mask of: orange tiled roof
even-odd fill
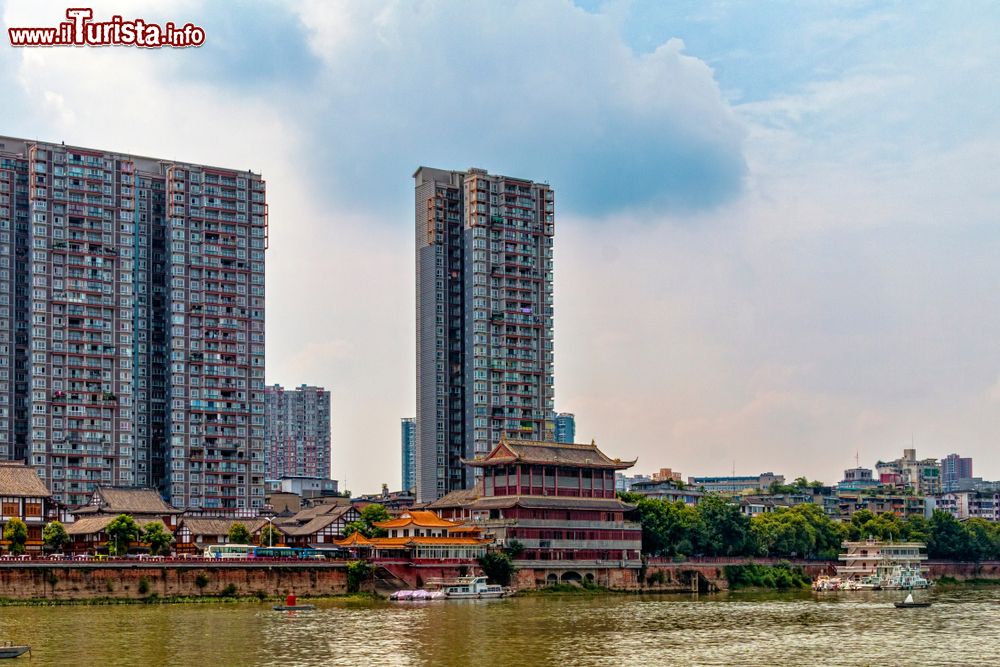
[[[449,534],[466,533],[477,533],[481,532],[482,528],[477,526],[471,525],[461,525],[453,528],[449,531]]]
[[[382,522],[375,522],[374,525],[379,528],[384,529],[402,528],[412,525],[428,528],[455,528],[461,525],[461,523],[440,518],[434,512],[425,510],[410,510],[398,518]]]
[[[368,538],[356,531],[341,540],[334,540],[334,542],[337,546],[342,547],[372,546],[372,541]]]
[[[399,537],[395,538],[370,538],[371,547],[380,548],[405,547],[408,546],[476,546],[490,543],[492,540],[486,539],[463,537]]]

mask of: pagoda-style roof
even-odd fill
[[[334,543],[339,547],[349,548],[356,547],[369,547],[373,546],[372,541],[359,532],[355,531],[342,540],[334,540]]]
[[[411,510],[402,514],[400,517],[381,522],[375,522],[374,526],[385,530],[403,528],[413,525],[418,527],[427,528],[443,528],[454,529],[461,525],[461,522],[456,522],[441,518],[432,511],[422,510]]]
[[[65,527],[67,534],[72,536],[96,534],[106,529],[108,525],[114,521],[117,517],[112,515],[97,515],[80,518],[71,523],[67,523]],[[135,522],[140,528],[144,528],[148,524],[161,521],[159,519],[148,517],[136,517]]]
[[[512,440],[503,438],[486,457],[462,461],[467,465],[482,468],[498,465],[520,464],[551,465],[622,470],[634,466],[637,460],[625,461],[618,459],[612,459],[599,450],[593,441],[589,444],[570,444],[544,441]]]
[[[177,524],[177,532],[186,527],[191,536],[209,536],[214,537],[227,536],[233,525],[238,523],[243,525],[251,535],[254,535],[266,525],[267,521],[261,518],[245,519],[201,517],[182,517]]]
[[[35,469],[28,467],[20,462],[4,461],[0,463],[0,496],[9,497],[31,497],[46,498],[51,496],[50,492],[38,476]]]
[[[616,498],[596,498],[561,496],[483,496],[466,505],[474,510],[491,509],[504,509],[517,506],[528,509],[557,509],[580,510],[618,511],[626,512],[635,509],[636,505],[625,503]]]
[[[94,492],[90,504],[82,506],[73,511],[73,515],[88,514],[106,514],[153,515],[157,516],[181,514],[183,512],[167,504],[155,489],[139,488],[105,487],[100,485]]]
[[[425,505],[429,509],[458,508],[468,505],[479,497],[479,491],[474,487],[469,489],[462,489],[453,491],[438,499]]]

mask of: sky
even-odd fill
[[[413,170],[422,165],[453,169],[477,168],[551,183],[556,193],[555,305],[556,409],[576,413],[578,442],[594,440],[608,455],[637,459],[636,473],[669,467],[686,475],[774,472],[835,482],[846,468],[898,457],[911,444],[919,456],[972,455],[975,475],[1000,479],[1000,140],[1000,5],[990,2],[783,2],[455,1],[151,2],[92,2],[96,18],[123,17],[197,24],[207,32],[204,47],[188,49],[85,48],[15,49],[0,38],[0,133],[256,171],[267,180],[270,230],[267,260],[267,382],[322,385],[333,391],[333,476],[357,494],[400,485],[399,418],[415,413]],[[0,0],[2,27],[57,25],[67,5],[37,0]]]

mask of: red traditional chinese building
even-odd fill
[[[596,567],[639,567],[642,529],[638,523],[625,520],[625,514],[635,508],[615,498],[615,472],[632,467],[635,462],[609,458],[592,443],[588,445],[502,439],[486,457],[465,461],[466,465],[481,469],[483,475],[474,489],[453,492],[427,506],[444,518],[461,519],[483,528],[486,535],[492,535],[502,547],[518,541],[525,549],[516,559],[522,561],[571,563]]]

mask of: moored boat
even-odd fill
[[[444,586],[443,591],[447,599],[467,599],[498,598],[512,594],[512,590],[499,585],[488,584],[488,578],[484,576],[460,577],[454,583]]]
[[[904,601],[900,602],[895,602],[894,605],[897,608],[925,608],[931,606],[931,602],[916,602],[914,599],[912,594],[908,594]]]
[[[7,643],[6,645],[0,646],[0,659],[16,658],[28,652],[30,657],[30,646],[24,645],[14,645]]]

